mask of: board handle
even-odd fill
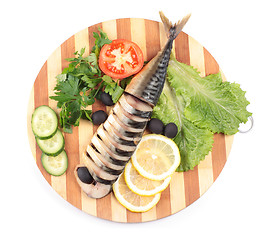
[[[250,115],[248,119],[250,123],[248,129],[243,130],[245,129],[238,129],[239,131],[239,133],[247,133],[253,128],[254,122],[252,115],[251,117]]]

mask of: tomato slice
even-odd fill
[[[143,54],[140,48],[136,43],[123,39],[113,40],[111,44],[105,44],[102,48],[100,52],[99,59],[99,66],[102,71],[107,75],[115,79],[122,79],[132,75],[140,71],[143,66],[144,60]]]

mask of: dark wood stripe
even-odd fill
[[[97,216],[98,217],[109,220],[112,220],[111,197],[111,193],[103,198],[99,199],[96,200]],[[92,111],[94,112],[98,110],[102,110],[107,112],[106,106],[101,102],[97,100],[96,101],[92,106]],[[94,134],[97,130],[99,126],[95,126],[97,125],[93,126],[93,132]]]
[[[186,64],[190,65],[190,59],[189,48],[188,35],[186,34],[187,33],[181,32],[175,40],[175,51],[176,59],[180,62],[182,62]]]
[[[169,186],[161,193],[161,197],[157,205],[156,206],[156,213],[157,219],[160,219],[167,216],[171,215],[171,211],[170,196],[170,186]],[[167,204],[168,203],[170,204]]]
[[[184,179],[185,194],[185,198],[186,206],[188,206],[189,205],[195,201],[200,197],[199,184],[198,167],[195,167],[194,170],[191,170],[183,173]],[[175,40],[175,54],[178,61],[186,64],[190,65],[190,61],[189,42],[187,33],[181,32]]]
[[[76,166],[80,162],[79,157],[79,138],[78,127],[73,127],[73,133],[71,134],[66,133],[64,134],[65,140],[65,146],[66,152],[68,156],[68,168],[66,172],[66,189],[67,201],[69,202],[76,207],[80,209],[81,209],[81,190],[79,186],[76,181],[74,174],[74,170]],[[68,62],[64,59],[72,57],[74,56],[75,48],[75,39],[73,35],[72,37],[65,41],[61,46],[61,57],[62,69],[68,67],[69,62]]]
[[[140,213],[130,212],[132,211],[127,210],[127,222],[131,222],[134,223],[138,222],[142,222],[142,214]]]
[[[196,166],[193,170],[189,170],[189,171],[183,173],[184,178],[185,196],[185,200],[186,206],[188,206],[198,199],[200,196],[199,185],[198,166]]]
[[[212,158],[213,176],[213,180],[215,181],[221,172],[226,162],[227,158],[226,154],[225,139],[225,135],[223,134],[215,134],[214,137],[214,142],[212,150]]]
[[[126,18],[124,19],[118,19],[116,20],[117,28],[117,38],[120,39],[124,39],[131,40],[131,24],[130,19]],[[142,217],[141,213],[135,213],[128,210],[127,211],[127,222],[140,222],[142,221]]]
[[[214,142],[212,150],[212,157],[213,177],[214,181],[216,180],[223,168],[227,160],[226,151],[225,137],[224,134],[215,134],[214,137]],[[205,71],[206,75],[215,74],[219,72],[219,66],[218,64],[211,54],[204,48],[204,49]]]
[[[34,102],[34,107],[36,108],[42,105],[48,105],[48,90],[47,71],[47,62],[45,62],[40,71],[34,83],[34,97],[35,95]],[[36,143],[36,161],[37,165],[41,172],[44,177],[51,186],[51,175],[46,172],[42,165],[41,160],[42,151],[40,149]]]
[[[205,71],[206,75],[215,74],[219,72],[219,66],[215,59],[213,57],[205,48],[203,48],[204,56],[205,67]]]
[[[100,23],[95,25],[94,25],[88,28],[89,40],[89,51],[90,53],[92,48],[95,44],[95,38],[93,36],[93,32],[99,32],[98,29],[99,28],[103,27],[102,26],[102,24]]]
[[[125,18],[123,19],[118,19],[116,20],[117,30],[117,37],[118,39],[122,39],[131,40],[131,27],[130,20],[129,18]]]
[[[104,218],[102,219],[112,220],[111,201],[111,194],[110,194],[105,197],[100,199],[96,199],[96,209],[97,217]],[[98,32],[98,28],[102,28],[102,25],[103,24],[99,23],[88,28],[89,40],[89,51],[90,53],[92,48],[95,44],[95,39],[93,36],[93,32]],[[92,111],[93,113],[99,110],[102,110],[107,112],[106,107],[103,103],[98,100],[96,100],[96,101],[92,106]],[[94,134],[97,130],[99,126],[93,125],[93,132]]]
[[[146,51],[147,59],[145,60],[149,60],[156,56],[157,53],[161,50],[160,35],[159,23],[154,21],[145,20],[145,24],[146,44]],[[156,218],[159,219],[170,215],[171,213],[170,192],[170,187],[169,187],[163,191],[161,195],[161,197],[157,205],[156,206]]]
[[[105,105],[100,101],[96,99],[95,103],[92,105],[92,111],[93,113],[99,110],[105,111],[107,114],[107,109]],[[97,130],[99,126],[97,125],[93,125],[93,132],[94,134]]]
[[[159,23],[154,21],[145,20],[145,27],[146,41],[146,45],[147,59],[144,60],[148,61],[151,60],[159,51],[161,48],[160,42],[159,27]]]

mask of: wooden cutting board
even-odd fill
[[[40,158],[41,152],[37,145],[31,129],[31,116],[34,109],[41,105],[50,105],[58,114],[60,110],[56,108],[56,102],[48,98],[53,94],[53,92],[56,82],[55,76],[61,73],[64,68],[68,66],[68,62],[64,59],[72,57],[75,51],[80,51],[81,47],[86,47],[86,54],[88,55],[93,45],[95,40],[92,33],[100,27],[108,34],[109,39],[115,39],[119,38],[128,39],[137,43],[141,48],[145,56],[145,60],[149,60],[156,55],[156,54],[165,43],[166,39],[162,23],[150,20],[131,18],[119,19],[103,22],[87,28],[73,35],[54,51],[44,64],[39,73],[34,83],[31,93],[28,106],[28,135],[32,153],[39,169],[47,181],[58,194],[74,206],[91,215],[108,220],[119,222],[143,222],[160,219],[178,212],[191,204],[199,198],[213,183],[218,177],[224,166],[231,148],[233,136],[225,136],[222,134],[215,134],[214,139],[213,151],[193,170],[182,173],[175,173],[172,178],[170,185],[162,194],[159,202],[154,208],[147,212],[143,213],[134,213],[127,210],[119,204],[112,193],[101,199],[92,199],[86,196],[81,190],[76,181],[73,173],[76,165],[80,163],[80,156],[85,149],[97,127],[92,125],[89,121],[82,120],[80,126],[73,128],[73,134],[64,134],[65,140],[65,149],[68,155],[69,161],[69,165],[65,174],[59,177],[55,177],[48,174],[42,167]],[[175,41],[174,48],[175,54],[178,61],[191,65],[197,68],[203,76],[221,71],[217,63],[207,50],[194,39],[182,31]],[[92,105],[93,112],[100,109],[110,112],[110,107],[105,107],[101,102],[97,102]]]

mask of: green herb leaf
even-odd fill
[[[116,85],[116,86],[112,94],[111,93],[112,99],[112,100],[115,104],[117,102],[123,93],[124,91],[125,90],[118,85]]]
[[[112,41],[108,39],[108,37],[106,33],[105,34],[101,28],[98,28],[99,32],[99,35],[97,32],[93,32],[93,35],[95,39],[95,45],[93,47],[91,52],[96,54],[97,58],[98,58],[100,50],[103,46],[103,45],[108,44],[110,44]]]
[[[81,117],[82,119],[86,119],[90,121],[92,121],[91,117],[90,117],[92,113],[92,111],[90,110],[82,110],[82,114]]]
[[[95,39],[95,45],[92,49],[90,54],[84,57],[85,52],[85,48],[81,48],[80,52],[76,51],[73,57],[65,59],[71,63],[57,76],[57,83],[54,89],[54,96],[49,97],[57,102],[57,107],[61,109],[59,122],[65,132],[72,133],[72,126],[79,126],[80,118],[92,121],[91,116],[91,110],[86,110],[86,106],[92,105],[99,96],[101,91],[107,92],[111,95],[114,102],[118,101],[124,90],[110,77],[102,73],[98,65],[98,61],[99,53],[103,45],[108,44],[112,42],[104,32],[99,27],[99,32],[94,32],[93,35]],[[126,79],[124,85],[126,85],[128,81]]]

